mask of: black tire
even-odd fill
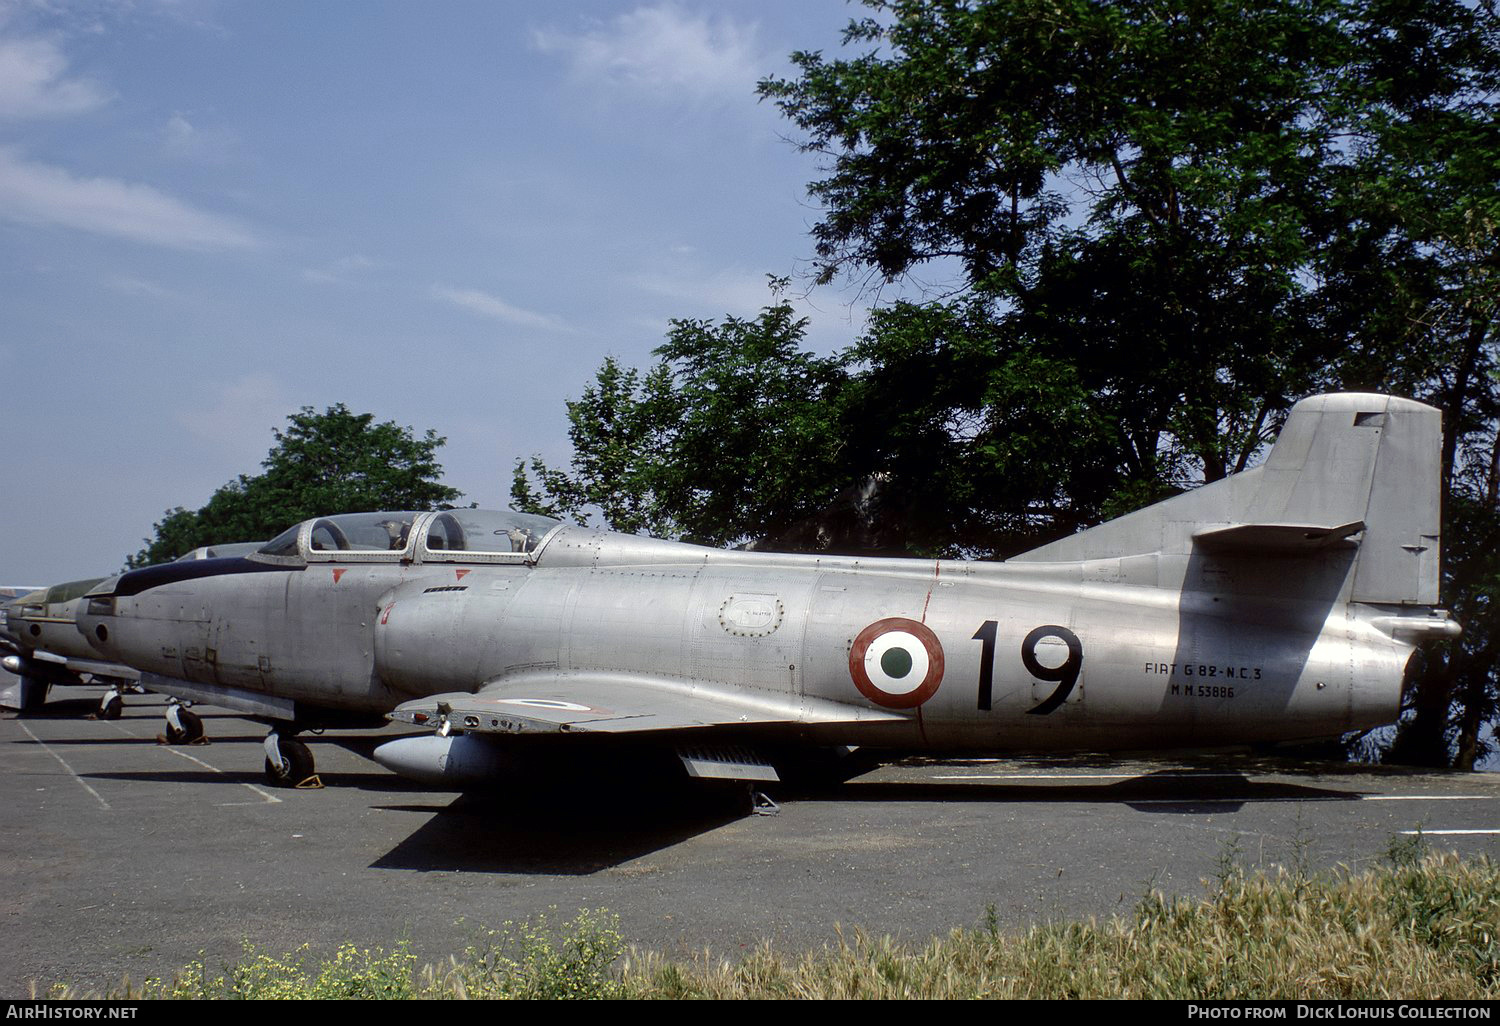
[[[170,718],[167,723],[166,738],[169,744],[190,744],[204,738],[204,728],[201,718],[187,709],[179,708],[178,713],[178,718],[181,725],[181,729],[173,725]]]
[[[269,757],[265,761],[265,770],[268,782],[273,786],[294,788],[314,775],[315,767],[313,755],[306,744],[294,738],[284,737],[279,739],[278,746],[281,756],[281,765],[275,765]]]
[[[121,718],[123,710],[123,697],[119,694],[113,694],[101,706],[97,713],[98,720],[117,720]]]

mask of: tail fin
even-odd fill
[[[1357,543],[1358,551],[1347,599],[1367,603],[1432,605],[1438,601],[1440,508],[1441,415],[1439,410],[1411,400],[1375,394],[1349,393],[1310,397],[1296,404],[1263,465],[1015,557],[1022,562],[1091,560],[1143,554],[1190,555],[1194,547],[1212,553],[1296,555]]]

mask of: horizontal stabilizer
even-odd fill
[[[436,728],[445,721],[454,729],[468,732],[515,733],[586,732],[620,734],[736,726],[797,725],[837,723],[906,722],[902,715],[796,695],[721,690],[711,685],[630,674],[560,673],[506,678],[486,685],[474,694],[460,692],[439,694],[401,704],[389,715],[390,719]]]
[[[1193,543],[1205,551],[1244,554],[1287,554],[1310,553],[1345,544],[1354,544],[1348,540],[1366,527],[1362,520],[1335,526],[1287,523],[1264,523],[1242,524],[1204,529],[1193,534]]]

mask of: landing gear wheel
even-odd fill
[[[179,745],[203,743],[204,739],[204,727],[200,717],[179,705],[168,706],[166,717],[167,723],[165,735],[158,739],[168,744]]]
[[[112,691],[105,694],[95,715],[98,720],[116,720],[121,718],[123,710],[123,699],[121,693],[117,691]]]
[[[291,788],[317,788],[323,786],[314,771],[315,765],[313,756],[307,745],[293,737],[277,738],[273,747],[271,737],[267,739],[267,757],[265,761],[265,772],[269,783],[273,786]],[[277,754],[272,754],[273,748]]]

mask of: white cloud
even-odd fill
[[[177,299],[181,298],[177,292],[148,279],[126,274],[116,274],[106,278],[103,283],[113,291],[127,296],[157,299]]]
[[[357,254],[337,259],[321,267],[303,269],[302,278],[309,283],[326,285],[337,284],[350,284],[360,273],[378,266],[377,262],[361,255]]]
[[[103,34],[118,25],[158,19],[221,35],[228,34],[215,17],[224,4],[224,0],[0,0],[0,25],[9,19],[41,18],[63,26],[72,33]]]
[[[108,102],[111,95],[100,86],[84,78],[70,77],[66,74],[68,61],[56,44],[43,38],[0,37],[0,118],[18,120],[72,116],[94,109]]]
[[[249,248],[261,244],[255,233],[235,219],[201,211],[150,186],[110,178],[77,176],[63,168],[25,160],[12,148],[0,147],[0,218],[27,224],[55,225],[161,246],[198,251]]]
[[[576,77],[615,89],[620,87],[696,102],[730,100],[745,102],[768,62],[758,45],[756,26],[737,23],[726,17],[690,13],[671,3],[638,7],[606,23],[592,22],[585,30],[571,33],[557,28],[534,31],[532,44],[542,52],[564,55]]]
[[[227,162],[238,147],[238,141],[232,132],[222,127],[201,128],[192,124],[184,114],[177,112],[170,117],[161,130],[164,152],[172,158],[210,164],[221,164]]]
[[[464,290],[435,285],[431,293],[437,298],[475,313],[519,327],[536,328],[554,331],[565,331],[570,330],[564,322],[555,316],[537,313],[517,307],[497,297],[478,290]]]

